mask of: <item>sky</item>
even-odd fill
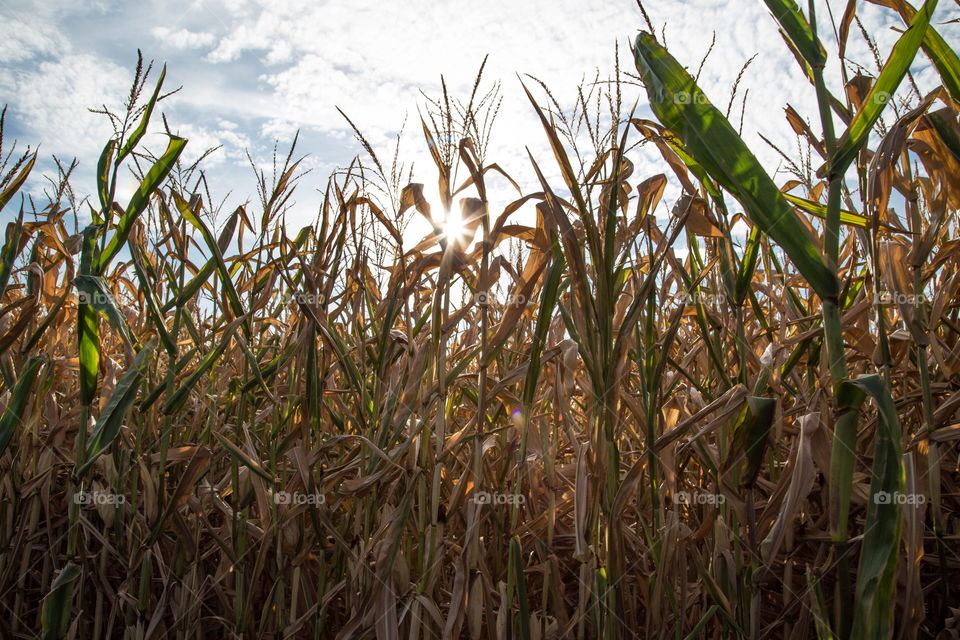
[[[73,187],[82,195],[93,192],[95,163],[112,130],[107,119],[87,110],[104,104],[117,109],[127,95],[139,47],[145,58],[168,66],[165,88],[183,87],[160,106],[174,132],[189,139],[184,158],[193,159],[210,146],[223,146],[204,162],[215,196],[234,206],[257,197],[247,152],[260,167],[267,167],[276,141],[284,150],[299,129],[298,149],[311,173],[303,178],[289,214],[291,224],[309,224],[328,175],[363,151],[338,108],[347,114],[384,158],[390,159],[396,135],[406,123],[399,156],[414,165],[414,179],[433,186],[436,179],[418,123],[425,95],[437,97],[442,76],[451,94],[466,98],[486,54],[485,85],[500,80],[502,100],[488,155],[525,187],[534,185],[527,147],[552,179],[557,179],[545,137],[517,76],[528,73],[545,81],[564,109],[572,106],[579,81],[613,74],[615,46],[619,45],[622,68],[633,70],[628,46],[644,23],[634,1],[552,0],[466,2],[355,0],[265,2],[253,0],[174,0],[138,2],[57,0],[40,2],[0,0],[0,104],[8,104],[7,138],[42,150],[39,167],[27,188],[38,194],[44,183],[40,175],[52,172],[51,156],[80,159]],[[700,75],[700,85],[715,104],[726,107],[733,82],[745,62],[757,55],[740,84],[733,120],[740,120],[740,98],[747,92],[742,134],[772,175],[782,168],[777,154],[761,141],[760,134],[792,153],[798,143],[782,114],[787,102],[815,122],[815,96],[780,38],[774,21],[761,0],[661,0],[647,3],[649,17],[673,54],[695,72],[715,35],[716,41]],[[857,13],[884,57],[888,54],[903,23],[895,12],[860,0]],[[960,7],[952,0],[942,0],[933,21],[948,42],[960,44]],[[875,75],[874,57],[854,25],[847,56]],[[638,153],[635,181],[670,170],[649,150]],[[913,69],[922,90],[935,85],[935,72],[921,55]],[[624,103],[638,102],[638,117],[652,117],[641,87],[626,87]],[[158,125],[145,138],[151,148],[162,148],[166,141]],[[837,21],[847,0],[829,0]],[[511,195],[502,183],[495,194],[506,202]],[[679,193],[669,189],[662,216]]]

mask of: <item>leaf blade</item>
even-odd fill
[[[835,275],[821,255],[805,226],[801,223],[790,205],[740,137],[720,111],[711,104],[690,75],[650,34],[642,32],[635,41],[636,66],[644,80],[653,111],[665,126],[679,136],[688,152],[719,183],[743,204],[749,218],[782,247],[814,290],[823,298],[835,298],[839,293],[839,284]]]

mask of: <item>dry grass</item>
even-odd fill
[[[856,154],[846,182],[816,171],[845,141],[817,135],[790,111],[787,121],[818,159],[793,158],[797,178],[777,187],[795,197],[788,209],[839,284],[839,295],[818,295],[809,275],[763,231],[762,214],[718,194],[748,188],[689,167],[695,144],[621,110],[629,79],[584,87],[573,113],[563,113],[548,92],[528,93],[556,155],[531,164],[543,187],[508,204],[487,199],[488,183],[507,181],[484,152],[498,97],[477,90],[461,104],[445,94],[429,106],[423,129],[437,166],[442,203],[427,204],[421,187],[372,155],[330,178],[317,222],[291,235],[282,218],[300,174],[294,152],[278,158],[273,176],[259,175],[261,201],[228,213],[214,211],[198,167],[176,162],[182,145],[176,138],[160,159],[139,155],[137,122],[148,120],[161,91],[144,96],[147,71],[139,68],[129,108],[103,158],[95,224],[78,233],[67,168],[41,208],[31,201],[8,229],[0,266],[0,384],[5,412],[0,420],[0,596],[6,637],[164,637],[378,638],[485,637],[809,638],[864,637],[891,612],[897,638],[960,637],[956,595],[960,576],[957,466],[960,400],[960,275],[957,246],[960,170],[956,101],[949,84],[930,99],[887,107],[879,145]],[[461,206],[469,238],[446,238],[440,228],[411,248],[401,231],[411,216]],[[633,176],[627,150],[638,143],[657,146],[669,174]],[[8,213],[33,159],[9,163],[0,188]],[[871,80],[858,76],[832,107],[848,120],[864,108],[857,95]],[[129,203],[115,202],[117,173],[131,168],[145,184]],[[684,190],[665,226],[653,217],[669,179]],[[908,498],[884,512],[874,498],[890,481]],[[852,611],[877,572],[875,609]],[[537,165],[555,161],[565,184],[548,184]],[[839,454],[840,423],[853,427],[853,450]],[[514,221],[522,204],[537,206],[535,226]],[[738,219],[752,226],[746,245],[730,231]],[[826,232],[837,228],[835,261]]]

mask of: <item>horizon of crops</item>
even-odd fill
[[[258,201],[221,213],[197,163],[179,160],[188,141],[171,134],[162,154],[144,152],[142,136],[160,117],[166,73],[138,63],[126,113],[110,115],[117,130],[97,160],[97,189],[88,203],[77,203],[70,182],[73,166],[62,167],[43,204],[20,194],[38,156],[0,154],[0,209],[11,215],[0,256],[0,620],[2,638],[591,638],[960,638],[960,451],[960,250],[960,60],[929,20],[937,3],[882,2],[902,17],[906,29],[874,78],[843,65],[843,87],[829,89],[814,2],[803,11],[789,0],[765,0],[818,100],[819,113],[782,111],[803,152],[780,152],[791,178],[776,183],[722,112],[646,26],[633,44],[636,73],[615,69],[609,82],[584,86],[573,111],[561,109],[548,87],[528,76],[522,86],[554,154],[529,160],[540,190],[526,193],[486,152],[498,105],[498,87],[429,100],[420,127],[436,169],[439,202],[430,202],[396,157],[385,163],[354,126],[363,155],[328,179],[315,224],[287,229],[283,216],[302,175],[295,145],[276,156],[272,174],[257,172]],[[640,145],[658,150],[663,172],[636,176],[629,155]],[[942,85],[921,96],[908,69],[925,55]],[[669,184],[681,193],[665,222],[654,216]],[[403,232],[414,215],[430,220],[434,229],[420,240]],[[656,120],[636,118],[627,91],[649,101]],[[841,52],[856,17],[853,1],[839,23]],[[141,185],[117,202],[127,172]],[[70,232],[89,212],[93,223]]]

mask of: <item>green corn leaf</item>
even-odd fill
[[[689,154],[723,187],[740,201],[752,223],[766,233],[783,248],[813,289],[823,298],[835,298],[839,292],[839,283],[796,213],[723,114],[712,105],[686,70],[649,33],[640,33],[635,44],[636,66],[643,78],[654,112],[664,125],[678,136]]]
[[[743,487],[751,487],[755,481],[761,468],[770,430],[775,419],[776,399],[749,396],[735,423],[733,439],[727,460],[724,465],[724,470],[739,469],[739,484]]]
[[[70,622],[74,589],[74,584],[81,574],[81,569],[72,562],[68,562],[53,581],[50,592],[45,596],[42,604],[41,617],[42,640],[57,640],[65,635]]]
[[[950,47],[932,25],[928,25],[926,33],[923,40],[922,47],[925,53],[934,64],[949,95],[956,102],[960,103],[960,59],[954,49]]]
[[[198,229],[212,254],[212,258],[221,278],[221,283],[230,302],[233,313],[237,318],[245,315],[243,308],[229,272],[224,261],[221,250],[216,238],[207,226],[191,208],[188,202],[177,193],[173,193],[173,198],[177,208],[180,212],[194,227]]]
[[[890,55],[864,101],[863,105],[839,141],[837,150],[830,163],[829,170],[833,175],[842,175],[856,157],[888,101],[892,98],[913,61],[924,37],[932,14],[937,4],[937,0],[928,0],[912,20],[909,27],[895,44]]]
[[[102,412],[87,443],[87,450],[86,461],[82,467],[76,471],[80,477],[110,445],[118,435],[123,421],[135,399],[149,359],[152,354],[154,346],[151,341],[137,355],[133,364],[121,377]]]
[[[93,402],[96,392],[100,355],[99,324],[97,311],[88,305],[79,305],[78,310],[78,330],[81,403],[88,406]]]
[[[182,307],[188,302],[205,283],[216,269],[215,259],[210,258],[191,280],[187,282],[174,298],[163,305],[161,311],[166,312],[176,307]]]
[[[512,576],[515,582],[515,586],[517,594],[518,608],[517,620],[519,628],[519,637],[525,640],[530,640],[531,636],[531,632],[529,624],[530,618],[529,605],[526,592],[526,580],[524,575],[522,555],[520,543],[518,537],[514,536],[510,543],[509,557],[511,562]]]
[[[117,140],[112,138],[104,148],[99,159],[97,169],[97,179],[98,193],[101,204],[101,209],[104,215],[109,215],[109,211],[111,202],[110,191],[110,187],[111,169],[113,156],[116,150]]]
[[[826,61],[827,57],[826,51],[819,40],[813,32],[810,25],[796,4],[793,0],[765,0],[766,5],[781,28],[781,33],[788,42],[802,57],[805,62],[812,68],[822,67]]]
[[[167,329],[147,273],[142,262],[141,249],[137,247],[131,247],[131,252],[134,269],[140,285],[140,292],[146,303],[146,308],[153,321],[154,326],[167,353],[176,358],[177,348]]]
[[[842,382],[839,392],[852,397],[852,404],[858,408],[867,395],[877,404],[878,415],[871,475],[871,481],[862,548],[857,576],[854,618],[852,637],[856,639],[885,638],[892,634],[896,595],[896,580],[902,524],[901,506],[896,498],[903,490],[904,482],[899,418],[891,395],[882,378],[874,374]]]
[[[945,87],[953,100],[960,103],[960,58],[950,45],[946,42],[933,25],[928,25],[921,46],[925,53],[938,71]],[[873,2],[886,6],[891,6],[899,12],[905,23],[910,24],[913,20],[917,12],[913,6],[904,0],[872,0]]]
[[[758,260],[761,241],[761,231],[755,224],[751,229],[747,240],[743,258],[738,269],[734,289],[734,301],[736,305],[741,305],[750,289],[751,284]]]
[[[826,205],[800,197],[785,193],[783,197],[803,211],[826,220],[826,213],[827,209]],[[861,228],[867,228],[870,223],[870,218],[845,210],[840,210],[840,223]],[[880,225],[888,228],[892,228],[887,225]]]
[[[689,634],[683,640],[694,640],[703,637],[703,630],[720,608],[720,605],[714,604],[708,608],[706,613],[702,616],[700,620],[693,628]]]
[[[78,292],[78,301],[81,306],[88,305],[98,312],[104,314],[112,326],[128,344],[132,345],[136,344],[136,340],[132,335],[125,317],[118,308],[115,299],[105,281],[102,277],[89,275],[79,275],[72,281]]]
[[[0,457],[4,453],[17,428],[21,423],[23,414],[27,406],[33,385],[42,362],[42,358],[30,357],[20,374],[12,390],[10,399],[7,407],[0,418]]]
[[[99,317],[98,312],[89,304],[79,304],[78,309],[78,349],[80,373],[79,375],[81,404],[88,406],[93,402],[96,392],[100,358]],[[97,241],[103,225],[90,225],[83,230],[80,269],[81,274],[89,274],[96,261],[97,251]]]
[[[98,252],[97,242],[100,236],[100,234],[104,232],[105,226],[101,224],[91,224],[84,228],[82,232],[82,242],[80,264],[80,274],[92,274],[96,263]]]
[[[102,255],[97,259],[95,271],[97,275],[104,273],[110,262],[118,253],[127,239],[135,221],[147,207],[151,195],[158,189],[173,167],[187,143],[187,139],[171,136],[166,150],[147,172],[143,180],[131,198],[124,213],[117,222],[115,234],[106,247]]]

